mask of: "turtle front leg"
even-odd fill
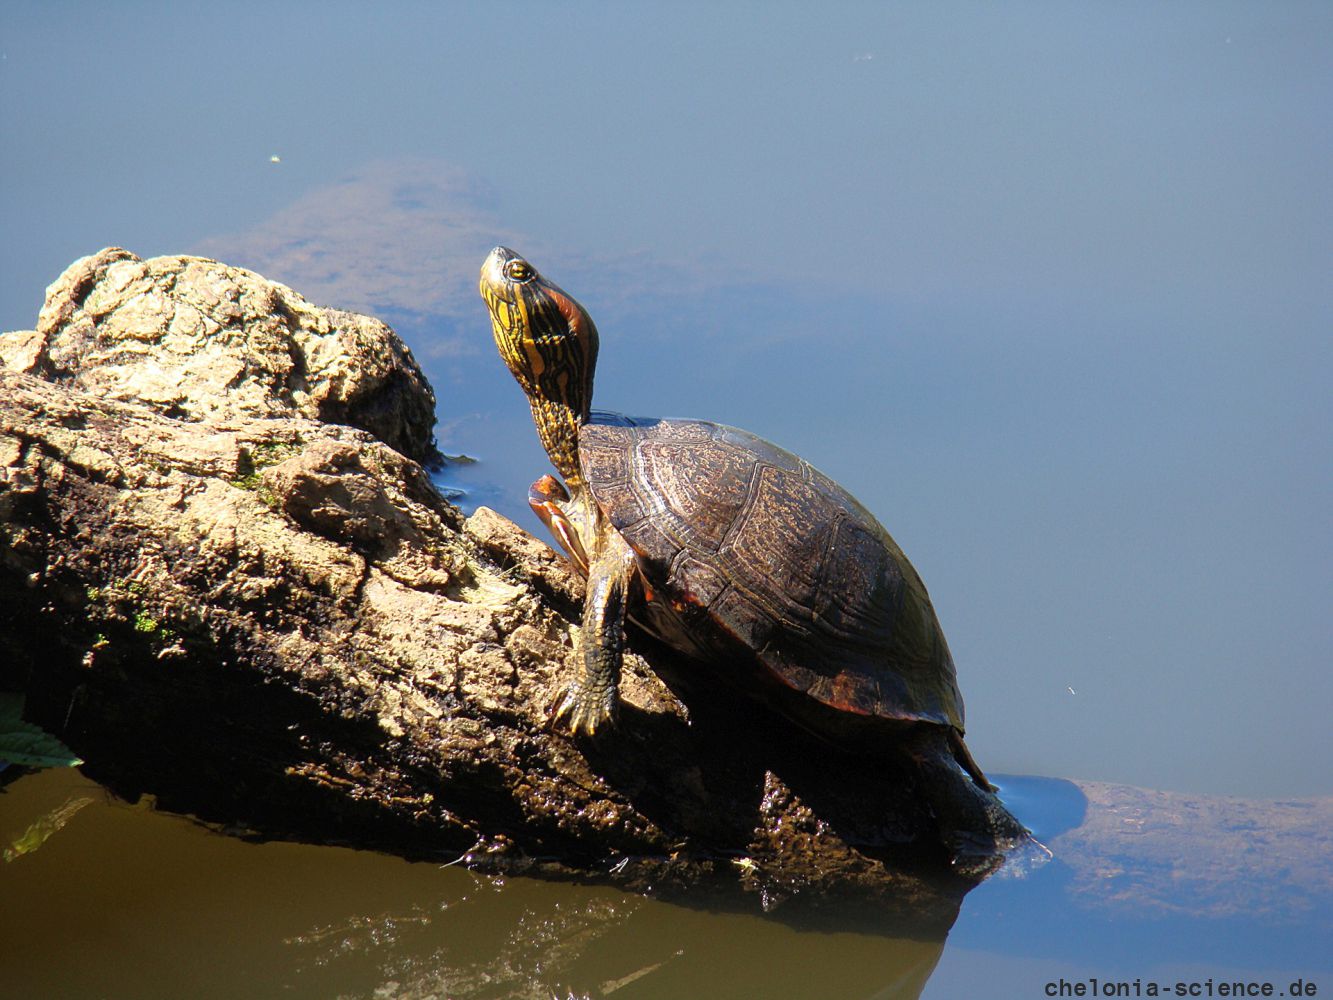
[[[572,733],[593,736],[602,723],[614,720],[619,701],[618,688],[624,648],[624,623],[630,582],[635,566],[633,554],[617,534],[608,531],[604,543],[591,561],[589,568],[576,676],[559,697],[552,711],[553,721],[567,720]]]

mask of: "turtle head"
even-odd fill
[[[521,256],[506,247],[495,247],[481,268],[480,292],[489,309],[495,343],[504,362],[527,395],[540,439],[555,466],[573,488],[583,485],[578,458],[578,429],[589,417],[598,347],[598,332],[589,314],[577,301],[545,278]]]

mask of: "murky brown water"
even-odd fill
[[[1096,885],[1145,861],[1132,855],[1091,862],[1076,839],[1050,864],[1023,876],[999,876],[970,895],[949,941],[912,939],[858,914],[856,933],[803,928],[776,914],[721,912],[626,895],[608,888],[479,875],[467,870],[340,848],[245,841],[141,804],[124,804],[73,770],[53,770],[23,776],[0,789],[0,971],[0,997],[87,998],[225,997],[366,998],[758,998],[1043,996],[1047,981],[1100,979],[1202,982],[1209,977],[1290,983],[1295,977],[1333,986],[1325,944],[1333,933],[1327,871],[1300,873],[1327,855],[1302,853],[1300,840],[1279,841],[1275,850],[1291,849],[1289,883],[1276,894],[1293,905],[1267,906],[1241,875],[1223,872],[1219,884],[1169,889],[1162,907],[1159,880],[1143,869],[1104,894]],[[1015,797],[1056,831],[1091,827],[1064,784],[1014,780]],[[1140,819],[1150,825],[1171,819],[1163,812]],[[1157,865],[1171,865],[1169,852],[1158,852]]]
[[[17,998],[350,997],[688,997],[916,995],[936,964],[943,944],[866,934],[803,932],[762,916],[712,913],[591,887],[476,875],[463,868],[408,862],[368,852],[280,843],[252,843],[213,832],[187,819],[116,801],[74,771],[49,771],[21,778],[0,792],[0,834],[9,850],[0,871],[0,996]]]

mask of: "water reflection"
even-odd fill
[[[763,917],[666,904],[606,888],[477,875],[461,867],[402,861],[373,853],[281,843],[249,843],[213,832],[180,818],[117,802],[73,771],[50,771],[23,777],[0,792],[0,835],[6,836],[73,799],[94,800],[38,848],[0,868],[0,958],[5,996],[142,998],[263,996],[408,998],[729,997],[917,996],[941,956],[943,936],[922,940],[865,933],[807,931]]]
[[[1056,861],[1019,875],[1000,875],[972,892],[944,951],[944,935],[905,934],[864,912],[847,911],[831,925],[791,911],[782,919],[626,895],[610,888],[507,878],[347,849],[243,841],[177,817],[117,801],[73,770],[23,775],[0,790],[0,831],[7,861],[0,866],[0,963],[4,996],[143,998],[279,995],[295,997],[458,998],[900,997],[978,995],[1034,995],[1052,977],[1226,974],[1328,980],[1325,945],[1333,931],[1333,900],[1328,863],[1333,804],[1326,799],[1267,803],[1233,799],[1188,799],[1114,786],[1079,786],[1053,779],[1003,777],[1004,794],[1035,825],[1056,853]]]
[[[951,935],[951,946],[935,987],[939,996],[963,995],[977,964],[1000,964],[1032,989],[1058,974],[1134,977],[1193,970],[1194,979],[1229,972],[1285,983],[1298,976],[1329,975],[1327,942],[1333,937],[1333,798],[1278,801],[1192,796],[1098,783],[1073,783],[1057,779],[1001,776],[1003,796],[1053,850],[1056,859],[1029,879],[991,881],[975,889]]]

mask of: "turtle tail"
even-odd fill
[[[945,736],[936,726],[919,732],[912,755],[921,777],[923,791],[936,820],[941,838],[952,856],[955,864],[984,871],[1001,862],[1007,854],[1031,840],[1030,832],[1005,806],[972,758],[956,730]]]
[[[999,790],[990,782],[971,754],[964,741],[962,733],[958,730],[950,727],[949,732],[949,744],[954,758],[961,767],[968,773],[980,788],[993,793]]]

